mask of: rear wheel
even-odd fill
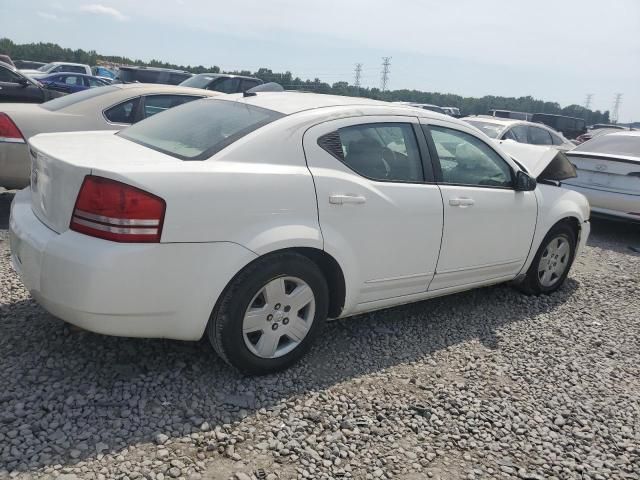
[[[553,227],[545,237],[526,275],[525,279],[519,287],[523,292],[531,294],[549,294],[559,289],[563,284],[567,277],[574,258],[576,246],[576,232],[568,225],[562,223]]]
[[[287,252],[265,256],[245,268],[228,286],[211,316],[207,329],[209,339],[217,353],[228,363],[246,374],[266,374],[286,368],[299,359],[308,350],[327,317],[328,301],[328,289],[326,281],[317,265],[300,254]]]

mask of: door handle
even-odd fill
[[[473,199],[465,197],[461,197],[459,198],[453,198],[449,200],[449,204],[450,206],[454,206],[465,207],[472,206],[476,203]]]
[[[338,205],[347,204],[363,204],[366,202],[366,198],[364,196],[352,194],[331,194],[329,197],[329,203]]]

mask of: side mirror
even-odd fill
[[[536,189],[537,184],[536,180],[522,170],[519,170],[516,175],[515,188],[516,191],[532,191]]]
[[[26,87],[31,83],[25,78],[22,77],[18,79],[17,83],[23,87]]]

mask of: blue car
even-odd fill
[[[95,87],[105,86],[110,84],[109,80],[84,74],[70,73],[57,73],[37,78],[47,89],[54,90],[66,93],[73,93]]]

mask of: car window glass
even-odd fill
[[[508,135],[505,134],[504,139],[511,139],[517,142],[522,143],[528,143],[528,127],[524,125],[517,125],[508,130]]]
[[[134,123],[137,109],[141,97],[138,97],[121,103],[110,108],[104,112],[105,117],[111,122],[116,123],[130,124]]]
[[[564,143],[563,139],[559,137],[559,136],[552,133],[551,132],[552,141],[553,145],[561,145]]]
[[[243,79],[242,81],[240,90],[243,92],[253,88],[258,85],[258,82],[254,80],[249,80]]]
[[[105,84],[105,83],[97,79],[91,78],[87,78],[89,86],[92,87],[104,86]]]
[[[82,78],[74,75],[67,75],[63,82],[68,85],[78,85],[82,86],[83,84]]]
[[[182,95],[152,95],[145,97],[144,112],[144,117],[146,118],[171,108],[196,99],[201,98],[201,97]]]
[[[209,90],[213,90],[225,93],[236,93],[236,88],[237,80],[236,78],[232,78],[226,77],[228,78],[221,78],[211,83],[208,88]]]
[[[84,67],[80,66],[68,66],[66,70],[67,71],[77,73],[86,73],[86,71]]]
[[[0,67],[0,82],[14,83],[18,83],[21,77],[10,70],[6,68],[2,67]]]
[[[408,182],[415,182],[422,181],[424,177],[417,141],[411,124],[395,123],[381,123],[379,124],[369,124],[346,127],[339,129],[337,133],[339,138],[332,142],[333,148],[327,143],[328,137],[319,139],[319,145],[336,157],[357,173],[363,176],[374,180]]]
[[[430,131],[437,151],[442,172],[442,182],[449,184],[500,187],[506,188],[511,187],[512,183],[511,169],[507,163],[488,145],[472,135],[457,130],[435,126],[431,126]]]
[[[529,127],[530,143],[536,145],[552,145],[552,141],[549,132],[543,129],[536,127]]]

